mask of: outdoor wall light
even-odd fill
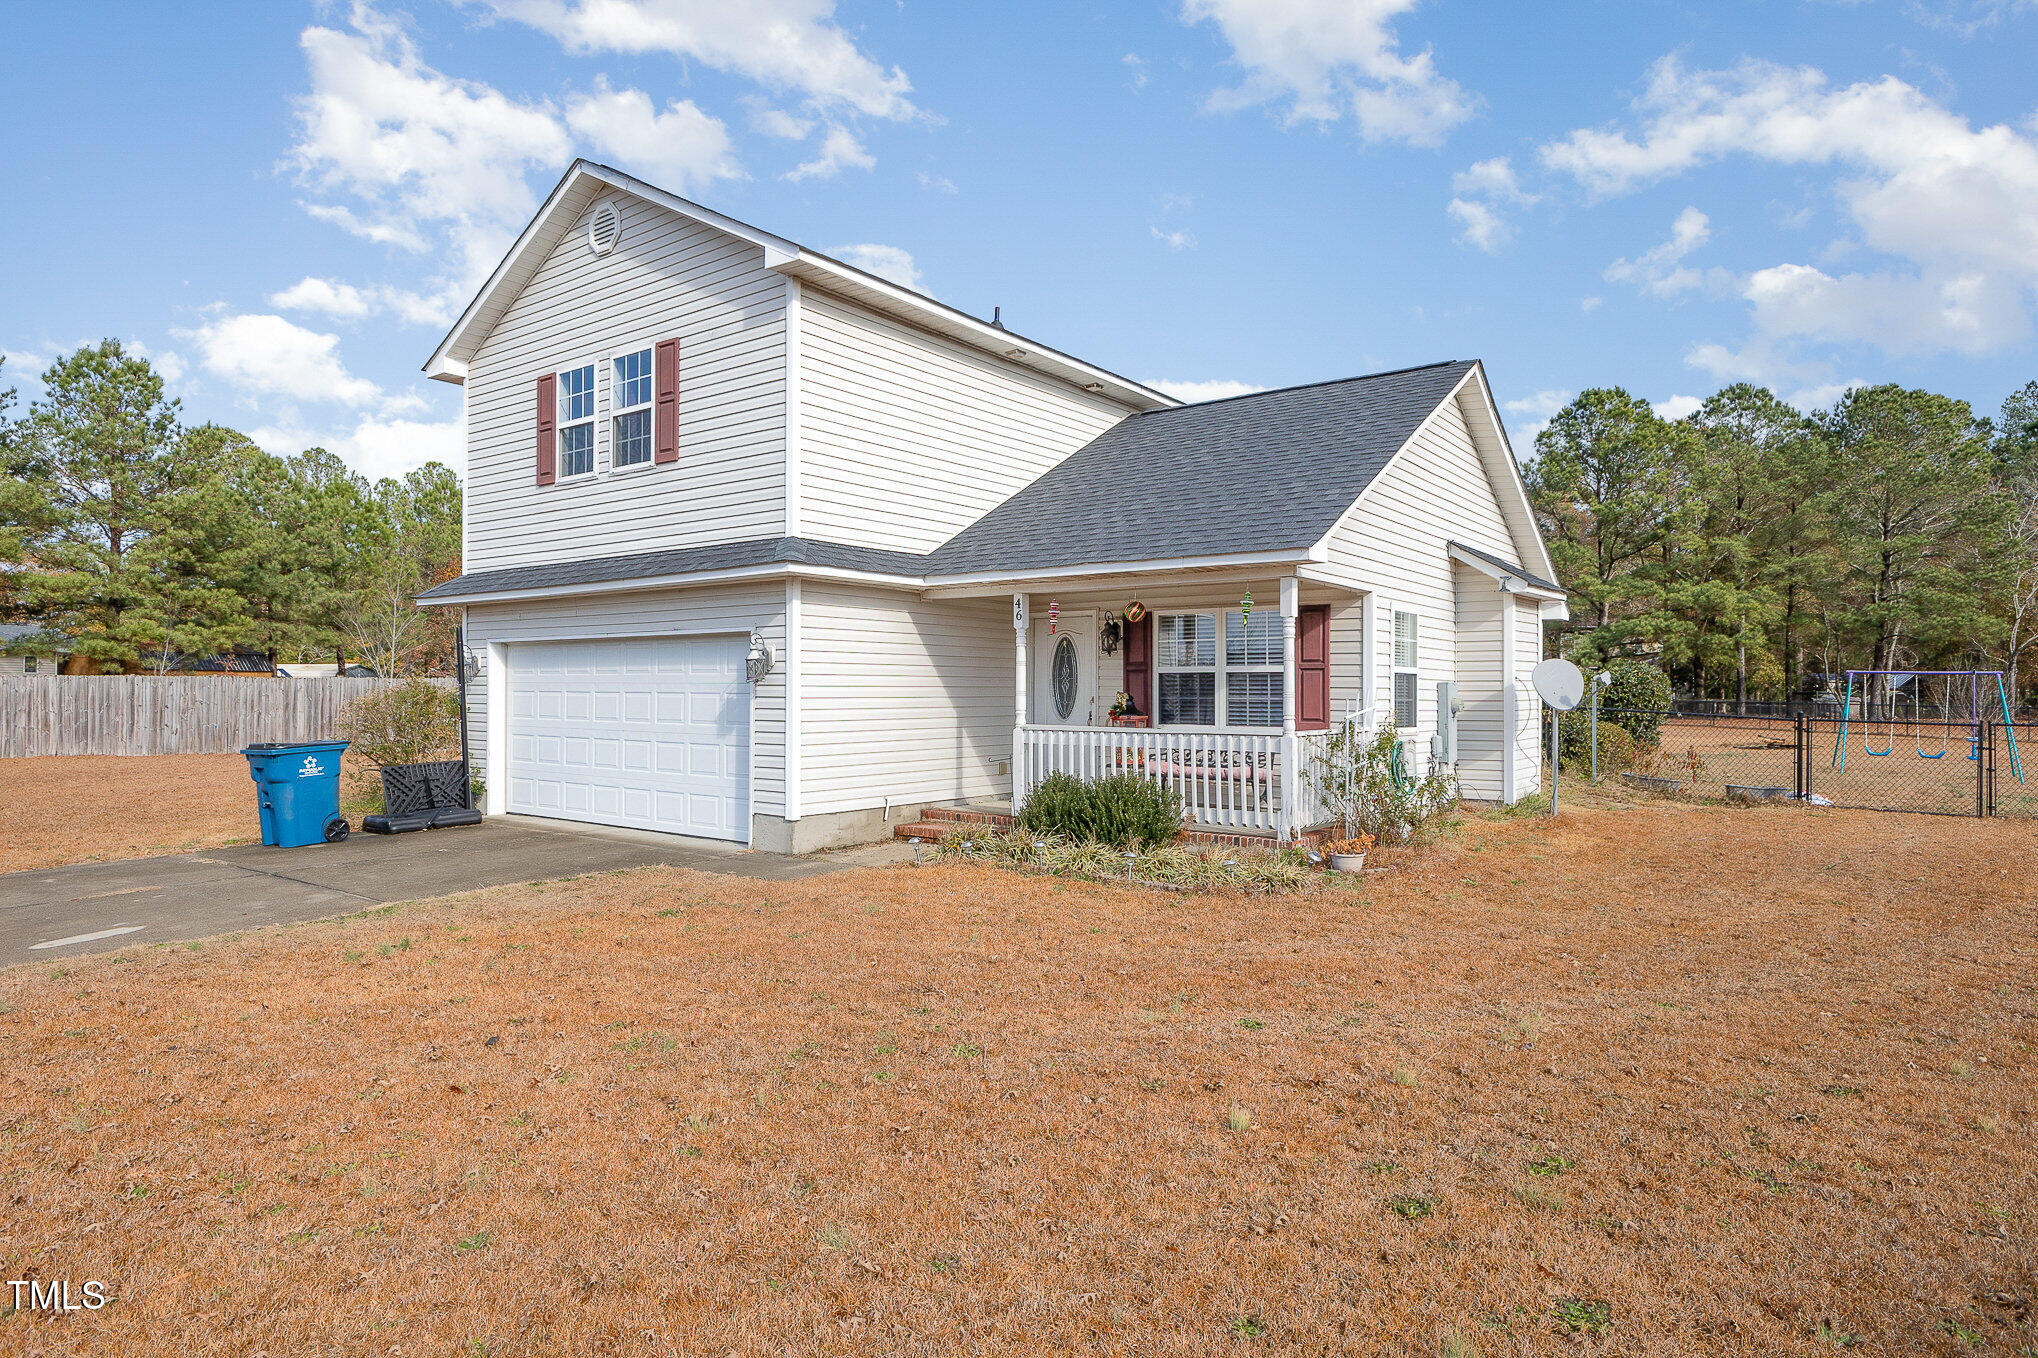
[[[749,681],[754,684],[760,682],[774,668],[774,654],[770,645],[761,635],[753,633],[746,662],[746,674]]]

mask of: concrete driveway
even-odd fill
[[[419,899],[499,885],[650,865],[669,865],[769,880],[788,880],[890,860],[860,851],[814,859],[750,852],[733,845],[625,832],[587,831],[558,822],[492,819],[477,826],[390,836],[358,834],[340,844],[291,849],[247,845],[180,855],[63,867],[0,875],[0,967],[155,942],[193,939],[266,925],[341,915],[396,901]]]

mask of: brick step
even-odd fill
[[[1003,813],[951,807],[927,807],[920,812],[922,821],[955,822],[992,825],[1002,828],[1010,828],[1015,822],[1013,816],[1008,813]]]

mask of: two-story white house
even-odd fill
[[[468,651],[481,662],[470,722],[489,812],[564,818],[802,851],[878,838],[925,806],[1010,801],[1048,773],[1140,773],[1178,786],[1198,824],[1274,836],[1318,820],[1307,774],[1313,745],[1334,721],[1398,725],[1422,765],[1439,730],[1439,684],[1455,684],[1456,769],[1466,796],[1511,802],[1539,786],[1538,708],[1526,679],[1564,602],[1480,363],[1449,362],[1191,405],[598,164],[576,161],[425,367],[463,389],[467,455],[464,574],[422,599],[464,609]]]

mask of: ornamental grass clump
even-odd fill
[[[1179,792],[1135,775],[1123,774],[1088,782],[1064,773],[1049,775],[1029,791],[1017,819],[1020,827],[1036,834],[1096,842],[1116,849],[1143,848],[1171,843],[1181,832],[1185,817]]]
[[[937,856],[1093,880],[1125,880],[1191,890],[1287,891],[1302,885],[1307,875],[1300,855],[1287,850],[1224,850],[1204,852],[1178,844],[1165,844],[1140,850],[1121,849],[1093,840],[1075,840],[1056,835],[1037,835],[1023,828],[1002,834],[986,827],[957,828],[947,833],[936,847]]]

